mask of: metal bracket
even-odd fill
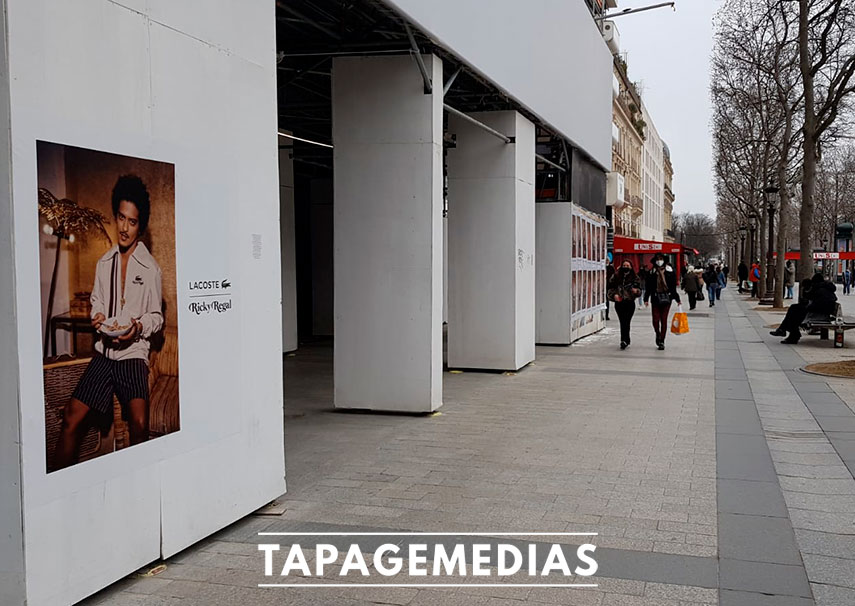
[[[457,69],[449,78],[444,86],[443,93],[443,97],[448,93],[451,87],[458,76],[463,70],[463,66],[461,64]]]
[[[406,33],[411,45],[412,53],[415,57],[418,66],[421,72],[424,82],[425,94],[432,94],[432,82],[423,59],[421,52],[418,46],[409,24],[405,22],[404,25]]]

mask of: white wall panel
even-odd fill
[[[535,2],[511,0],[384,0],[389,4],[397,7],[431,36],[568,138],[607,170],[611,165],[612,77],[612,57],[583,0],[539,0]]]
[[[571,272],[572,238],[571,232],[572,206],[571,202],[553,202],[535,204],[536,214],[536,341],[540,344],[569,345],[571,341]]]
[[[259,507],[284,491],[284,457],[282,437],[281,300],[275,75],[274,3],[135,0],[7,0],[8,12],[16,291],[21,429],[28,604],[62,604],[77,600],[162,555],[168,556]],[[37,139],[173,163],[175,167],[175,202],[180,372],[181,431],[47,475],[45,470],[38,240],[38,218],[35,206]],[[186,306],[187,281],[211,277],[233,281],[233,311],[213,319],[191,314]],[[2,274],[2,292],[10,292],[9,276]]]
[[[18,361],[17,349],[18,339],[15,317],[15,288],[14,251],[11,194],[11,165],[9,131],[9,82],[5,40],[6,24],[5,0],[0,2],[0,38],[4,43],[0,45],[0,384],[2,388],[0,392],[0,604],[16,605],[23,603],[25,596],[22,502],[22,482],[20,460],[20,421]]]

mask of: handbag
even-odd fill
[[[671,301],[671,292],[657,292],[659,291],[653,293],[654,303],[658,305],[670,305]]]
[[[681,304],[677,309],[677,311],[672,318],[671,327],[671,332],[677,335],[689,333],[689,328],[687,314],[683,310]]]
[[[705,300],[705,297],[702,290],[700,290],[697,292],[696,299],[697,301],[701,301]]]

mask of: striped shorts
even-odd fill
[[[95,354],[79,381],[72,396],[86,405],[91,409],[103,414],[111,414],[113,407],[113,395],[115,395],[124,409],[132,399],[149,399],[148,380],[148,365],[144,359],[110,360],[99,354]]]

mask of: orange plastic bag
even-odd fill
[[[689,327],[687,314],[683,312],[681,305],[673,316],[671,323],[671,332],[677,335],[689,333]]]

